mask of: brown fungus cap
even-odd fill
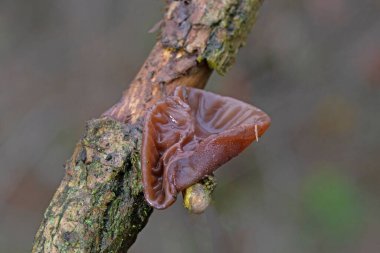
[[[264,133],[270,124],[270,117],[259,109],[253,106],[229,97],[225,97],[198,89],[179,86],[175,89],[174,95],[169,97],[153,106],[147,114],[145,120],[142,145],[142,175],[145,197],[150,205],[158,209],[164,209],[173,204],[176,199],[177,193],[198,182],[206,176],[211,174],[219,167],[237,155]]]

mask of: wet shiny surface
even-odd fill
[[[255,140],[263,134],[270,124],[270,118],[264,112],[257,108],[232,98],[221,96],[201,90],[192,88],[178,87],[173,95],[153,107],[147,115],[144,128],[142,152],[142,166],[145,197],[152,206],[159,209],[164,209],[174,203],[177,193],[185,189],[210,174],[223,164],[236,156]]]

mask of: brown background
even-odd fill
[[[265,110],[272,118],[272,126],[265,136],[236,159],[224,166],[217,173],[219,185],[215,193],[214,202],[205,214],[198,216],[189,215],[181,206],[181,201],[168,210],[155,212],[130,252],[243,252],[268,253],[327,252],[364,253],[380,251],[380,5],[378,0],[297,0],[269,1],[264,4],[258,21],[244,49],[240,52],[237,63],[224,78],[214,75],[207,89],[252,103]],[[121,92],[135,75],[155,41],[155,35],[146,33],[161,17],[164,5],[161,1],[151,0],[105,1],[101,0],[18,0],[0,0],[0,252],[28,252],[44,210],[64,173],[62,164],[70,155],[84,128],[86,120],[97,116],[120,98]]]

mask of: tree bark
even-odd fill
[[[141,182],[140,159],[140,151],[143,121],[146,110],[156,102],[172,92],[177,85],[183,85],[200,88],[204,87],[213,69],[223,74],[233,62],[239,48],[243,45],[255,19],[262,0],[172,0],[167,2],[167,8],[162,24],[162,30],[158,41],[138,74],[119,102],[109,109],[98,119],[90,120],[87,124],[85,132],[65,166],[66,174],[45,213],[40,227],[35,237],[32,252],[126,252],[136,239],[137,235],[145,226],[153,210],[145,201]]]

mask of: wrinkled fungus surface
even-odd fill
[[[196,183],[241,152],[251,143],[262,135],[270,125],[270,118],[261,110],[253,106],[229,97],[225,97],[194,88],[182,87],[177,87],[173,95],[158,103],[148,112],[145,121],[142,145],[142,165],[143,181],[145,197],[149,204],[158,209],[163,209],[173,204],[176,199],[177,193]]]

